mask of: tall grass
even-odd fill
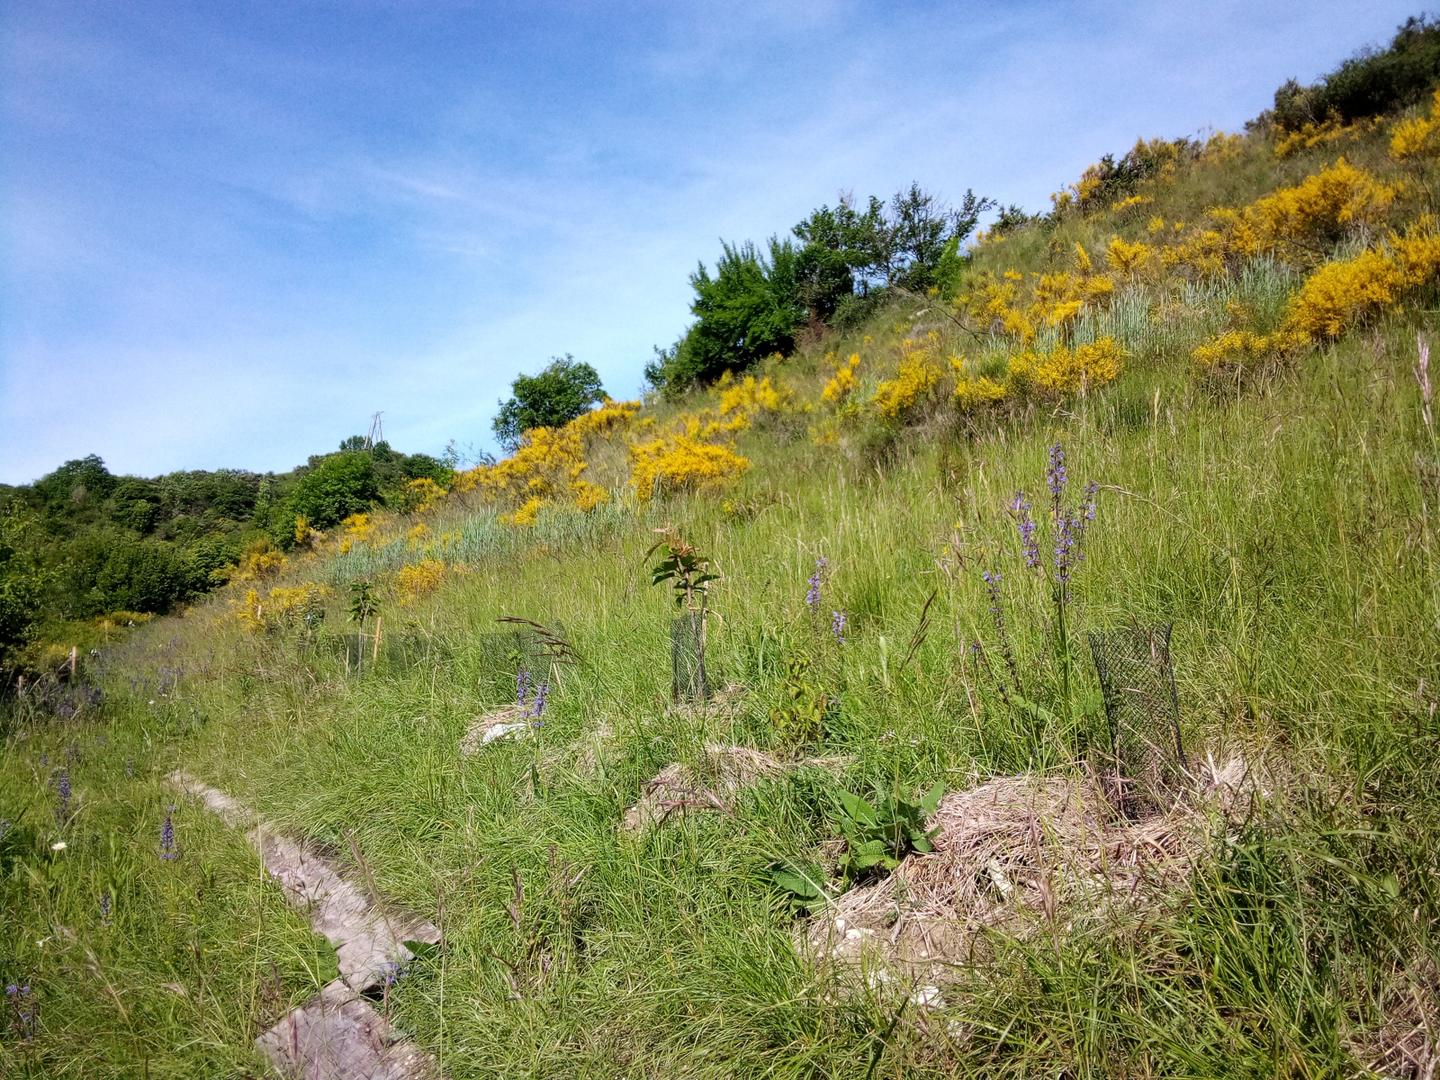
[[[1282,266],[1259,261],[1228,284],[1181,289],[1187,320],[1157,322],[1154,296],[1135,290],[1075,336],[1121,335],[1138,359],[1116,386],[955,436],[919,427],[884,461],[819,449],[783,429],[746,433],[741,447],[757,464],[727,505],[703,498],[543,518],[531,532],[502,527],[488,511],[456,515],[458,574],[431,599],[385,608],[390,633],[405,643],[362,674],[348,673],[339,649],[246,632],[220,601],[142,630],[111,654],[102,716],[19,724],[0,764],[2,806],[46,849],[54,836],[52,767],[73,743],[77,812],[64,853],[30,854],[4,868],[0,974],[37,986],[41,1030],[30,1044],[6,1039],[5,1064],[42,1075],[203,1074],[244,1071],[256,1026],[324,980],[323,947],[264,885],[247,847],[192,807],[178,811],[181,859],[163,862],[154,851],[167,796],[157,779],[177,761],[251,803],[269,819],[348,860],[351,840],[386,894],[443,925],[445,949],[410,969],[384,1005],[455,1076],[1344,1075],[1382,1064],[1434,999],[1440,891],[1439,565],[1415,460],[1429,449],[1410,372],[1418,314],[1353,337],[1240,396],[1220,401],[1187,378],[1189,342],[1234,301],[1274,314],[1294,281]],[[1241,754],[1272,776],[1272,792],[1240,827],[1219,822],[1185,889],[1140,922],[1119,918],[1021,942],[994,934],[987,964],[958,971],[943,1010],[916,1014],[883,988],[855,987],[798,959],[792,915],[767,874],[776,859],[812,859],[835,834],[829,809],[834,790],[960,788],[1001,773],[1083,770],[1103,748],[1107,730],[1089,668],[1078,657],[1068,695],[1058,677],[1050,586],[1026,568],[1006,505],[1018,489],[1043,498],[1048,448],[1064,444],[1073,484],[1103,485],[1073,586],[1070,634],[1129,621],[1170,622],[1186,744],[1199,756]],[[840,764],[757,784],[730,813],[694,814],[635,838],[616,826],[649,777],[671,761],[701,764],[708,741],[789,752],[770,721],[789,658],[803,653],[835,702],[822,748]],[[732,707],[671,709],[667,595],[649,586],[642,555],[668,520],[717,565],[707,667],[744,691]],[[513,694],[484,635],[508,614],[564,627],[582,661],[565,669],[535,734],[461,760],[456,747],[469,722]],[[1015,708],[971,662],[971,643],[997,648],[982,570],[999,571],[1015,657],[1041,710]],[[380,575],[416,556],[399,542],[338,557],[322,570],[333,583]],[[805,605],[806,579],[820,555],[830,561],[817,622]],[[898,338],[913,311],[887,311],[871,332]],[[98,893],[115,893],[114,925],[99,925]],[[832,609],[849,616],[843,644],[828,633]],[[818,380],[825,365],[809,354],[791,369]],[[161,668],[182,672],[163,696],[151,692]],[[915,634],[922,606],[935,593],[928,634]]]

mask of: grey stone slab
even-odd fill
[[[366,999],[353,992],[341,979],[327,985],[318,996],[288,1014],[255,1041],[257,1047],[283,1076],[304,1080],[425,1080],[441,1076],[435,1059],[402,1036]]]

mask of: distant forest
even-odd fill
[[[382,506],[402,509],[413,496],[410,481],[427,478],[445,487],[451,480],[453,465],[429,455],[400,453],[382,441],[370,446],[364,437],[352,436],[334,452],[310,457],[306,464],[283,474],[261,474],[240,470],[182,471],[151,478],[113,475],[96,454],[70,461],[28,486],[0,485],[0,660],[51,624],[114,613],[160,614],[225,582],[246,556],[290,549],[305,528],[327,529],[352,514]]]

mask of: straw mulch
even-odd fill
[[[887,878],[846,891],[803,931],[803,946],[822,962],[874,963],[930,984],[944,981],[959,967],[983,959],[989,930],[1022,937],[1039,930],[1061,933],[1084,921],[1152,902],[1183,883],[1209,837],[1214,814],[1238,812],[1258,786],[1241,760],[1218,766],[1211,760],[1195,771],[1169,811],[1134,820],[1119,816],[1098,777],[1022,775],[996,778],[977,787],[945,796],[930,824],[938,829],[932,854],[911,854]]]

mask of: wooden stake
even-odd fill
[[[72,644],[69,661],[70,674],[73,680],[76,673],[78,653],[78,647]]]
[[[376,615],[376,624],[372,654],[372,664],[376,662],[378,658],[378,650],[380,646],[381,638],[381,634],[382,616]]]

